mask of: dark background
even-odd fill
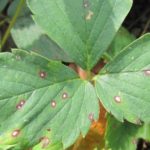
[[[132,33],[137,37],[138,37],[148,32],[150,32],[150,0],[133,0],[133,6],[129,14],[124,22],[124,27],[125,27]]]

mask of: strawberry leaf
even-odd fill
[[[28,53],[20,50],[16,50],[12,53],[4,53],[0,54],[0,106],[1,110],[0,121],[0,144],[8,146],[6,145],[16,144],[20,149],[25,148],[29,148],[33,146],[38,143],[43,137],[47,136],[47,141],[49,140],[48,144],[52,142],[62,142],[65,148],[73,144],[80,134],[81,133],[84,137],[89,129],[90,125],[92,121],[98,118],[99,111],[99,107],[98,102],[93,86],[89,82],[79,79],[75,72],[62,64],[58,62],[48,60],[44,58],[33,53]]]
[[[148,124],[144,124],[140,126],[135,125],[127,122],[123,123],[119,122],[111,116],[109,116],[108,119],[106,135],[105,137],[106,141],[106,146],[112,150],[125,150],[129,149],[132,150],[136,150],[137,145],[138,143],[138,139],[141,138],[145,139],[150,141],[150,125]]]
[[[123,121],[123,119],[126,119],[131,122],[138,124],[141,120],[145,122],[150,122],[150,115],[146,115],[150,113],[150,56],[150,34],[147,34],[134,42],[124,49],[124,51],[114,58],[114,60],[104,67],[104,69],[95,77],[96,83],[96,88],[97,94],[107,111],[112,113],[118,120]]]
[[[27,51],[33,51],[49,59],[65,61],[66,62],[70,62],[73,60],[70,60],[63,50],[55,43],[49,38],[44,33],[37,24],[35,24],[31,17],[28,14],[26,17],[22,17],[18,18],[16,22],[14,27],[12,28],[11,33],[12,37],[18,48],[23,49]]]
[[[41,143],[37,145],[32,148],[34,150],[39,150],[43,149],[48,150],[64,150],[61,143],[50,144],[50,145],[44,147],[46,148],[43,148],[43,144],[41,141]]]
[[[6,1],[0,0],[0,12],[5,8],[8,2],[9,1]]]
[[[28,4],[34,15],[34,19],[40,27],[45,30],[49,37],[57,43],[76,63],[84,69],[89,70],[94,66],[102,55],[104,51],[106,51],[109,45],[113,39],[123,21],[130,9],[132,4],[132,0],[113,0],[115,1],[109,0],[91,0],[93,1],[87,0],[28,0]]]

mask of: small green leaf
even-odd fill
[[[31,51],[31,50],[47,58],[55,60],[59,60],[67,62],[71,62],[72,60],[68,58],[68,57],[64,51],[49,38],[45,35],[45,33],[41,30],[39,26],[33,22],[32,18],[28,15],[25,17],[20,17],[17,21],[14,27],[12,28],[11,33],[12,36],[18,48],[25,49],[23,50]]]
[[[12,1],[7,10],[7,15],[12,18],[15,14],[16,12],[17,7],[20,1],[21,0],[16,0]],[[19,15],[19,17],[21,17],[26,16],[30,14],[30,10],[29,9],[26,5],[26,2],[23,6],[22,10]]]
[[[92,121],[98,118],[99,111],[99,107],[98,102],[93,86],[89,82],[81,80],[72,69],[70,69],[62,64],[54,61],[50,61],[32,53],[27,53],[23,51],[18,50],[11,53],[4,53],[0,54],[0,106],[1,110],[0,121],[0,143],[4,145],[16,144],[19,147],[29,148],[33,146],[39,142],[39,140],[50,132],[49,137],[50,143],[57,142],[62,142],[64,147],[65,148],[73,144],[80,134],[81,133],[84,137],[88,131]]]
[[[4,9],[8,2],[7,0],[0,0],[0,12]]]
[[[34,14],[34,20],[44,29],[51,39],[55,41],[76,63],[84,69],[90,70],[98,61],[102,55],[104,51],[106,51],[109,45],[113,39],[123,21],[130,9],[132,4],[132,0],[123,0],[125,1],[119,0],[91,0],[93,1],[87,0],[28,0],[29,6]]]
[[[137,123],[141,120],[146,122],[150,122],[150,115],[146,115],[150,113],[150,56],[150,34],[147,34],[134,42],[124,49],[125,50],[121,53],[112,61],[107,65],[104,68],[95,78],[96,82],[96,88],[97,94],[107,111],[112,113],[118,120],[123,121],[123,119],[127,119],[128,121],[139,124]]]
[[[106,134],[105,138],[106,140],[106,146],[112,150],[136,150],[137,145],[139,137],[140,138],[144,138],[142,139],[149,140],[150,142],[150,125],[148,124],[146,124],[139,126],[126,122],[123,123],[119,122],[111,116],[109,116],[108,119]]]
[[[111,59],[111,60],[120,53],[123,49],[124,48],[128,45],[135,40],[135,37],[126,30],[125,28],[121,27],[117,33],[110,46],[107,52],[106,52],[109,56]]]

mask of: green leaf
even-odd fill
[[[6,146],[0,145],[0,150],[9,150],[14,147],[14,145],[10,145]]]
[[[62,142],[64,147],[65,148],[73,144],[80,134],[81,133],[84,137],[89,129],[91,122],[93,119],[97,120],[99,112],[99,107],[98,102],[93,86],[88,82],[80,79],[73,70],[69,68],[58,62],[50,61],[39,56],[33,53],[27,53],[23,51],[18,50],[11,53],[4,53],[0,54],[0,108],[1,113],[0,118],[0,143],[3,145],[17,144],[18,147],[25,148],[29,148],[33,146],[38,143],[41,138],[48,134],[48,138],[50,141],[50,143],[57,142]]]
[[[109,0],[91,0],[93,1],[87,0],[28,0],[29,6],[32,11],[34,15],[34,19],[46,32],[49,36],[51,38],[73,59],[76,63],[84,69],[90,70],[98,61],[102,55],[104,51],[106,51],[109,45],[113,39],[125,17],[131,8],[132,0],[113,0],[115,1]]]
[[[16,12],[17,7],[20,1],[21,0],[16,0],[12,1],[12,2],[9,6],[7,10],[7,15],[12,18],[15,14]],[[20,11],[19,17],[24,16],[26,16],[30,14],[30,10],[29,9],[26,5],[25,3],[24,5],[21,12]]]
[[[25,17],[20,17],[17,21],[14,27],[12,28],[11,33],[12,36],[18,48],[20,48],[29,51],[33,51],[47,58],[55,60],[59,60],[67,62],[71,62],[72,60],[68,58],[68,57],[64,51],[49,38],[45,35],[45,33],[41,30],[39,26],[33,22],[32,18],[28,15]]]
[[[121,27],[117,33],[110,46],[107,52],[106,52],[108,56],[112,59],[111,60],[120,53],[123,49],[124,48],[128,45],[135,40],[135,37],[131,34],[123,27]]]
[[[150,140],[150,126],[149,124],[145,124],[140,126],[135,125],[127,122],[123,123],[119,122],[111,116],[108,117],[108,118],[106,134],[105,138],[106,140],[106,146],[112,150],[136,150],[137,145],[139,137],[140,138],[142,138],[146,140]]]
[[[4,9],[8,2],[7,0],[0,0],[0,12]]]
[[[150,56],[150,34],[147,34],[134,42],[124,49],[124,51],[114,58],[114,60],[104,67],[104,69],[95,77],[96,83],[96,88],[97,94],[107,111],[112,113],[118,120],[123,121],[123,119],[127,119],[128,121],[139,124],[137,123],[141,120],[146,122],[150,122],[150,115],[146,115],[150,113]]]

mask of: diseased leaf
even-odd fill
[[[45,34],[40,28],[38,25],[33,22],[32,18],[28,15],[25,17],[20,17],[17,21],[11,32],[13,39],[15,42],[18,48],[20,48],[29,51],[33,51],[47,58],[55,60],[59,60],[67,62],[71,62],[72,60],[68,58],[68,57],[63,50],[59,48],[60,47],[49,38]]]
[[[119,122],[111,116],[109,116],[108,119],[106,135],[105,137],[106,141],[106,146],[112,150],[136,150],[137,145],[139,137],[140,138],[144,138],[142,139],[149,140],[150,142],[150,125],[148,124],[146,124],[139,126],[126,122],[123,123]]]
[[[119,0],[91,0],[93,1],[87,0],[28,0],[29,6],[32,11],[34,15],[34,20],[45,30],[49,37],[57,43],[76,63],[84,69],[89,70],[95,65],[102,55],[104,51],[106,51],[109,45],[113,39],[125,17],[131,8],[132,0],[123,0],[125,1]]]
[[[118,55],[117,57],[107,65],[104,68],[95,78],[96,82],[96,88],[97,94],[107,111],[112,113],[118,120],[123,121],[123,119],[126,119],[131,122],[139,124],[140,120],[141,120],[148,123],[150,122],[150,115],[146,115],[150,113],[150,56],[150,34],[147,34],[131,44],[127,47],[125,48],[123,52]]]
[[[0,106],[1,110],[0,121],[0,144],[5,145],[16,144],[16,147],[25,148],[29,148],[33,146],[39,142],[41,138],[46,136],[50,143],[57,142],[62,142],[64,147],[65,148],[71,145],[78,137],[81,133],[85,136],[89,129],[92,120],[97,120],[99,111],[98,102],[93,86],[89,82],[79,79],[75,72],[62,64],[54,61],[50,61],[32,53],[27,53],[23,51],[17,50],[12,53],[4,53],[0,54]]]

